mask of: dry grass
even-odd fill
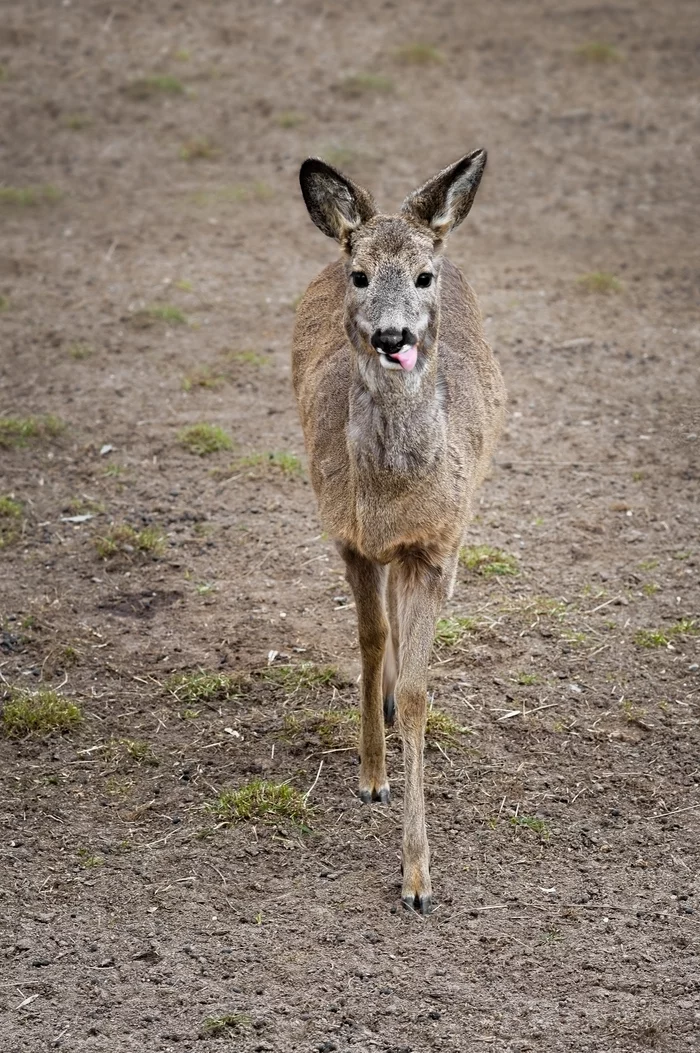
[[[181,159],[190,162],[198,160],[214,160],[219,157],[220,151],[208,138],[195,138],[184,143],[180,149],[179,154]]]
[[[396,59],[403,64],[417,66],[439,65],[444,63],[444,56],[436,46],[423,42],[412,42],[398,48],[394,53]]]
[[[178,701],[189,706],[200,704],[204,704],[212,706],[240,697],[244,678],[240,675],[220,673],[208,673],[203,670],[199,670],[195,672],[176,674],[167,681],[166,688]]]
[[[339,82],[338,89],[344,95],[350,98],[357,98],[367,95],[378,94],[385,95],[390,93],[395,89],[392,80],[384,75],[365,72],[360,72],[346,77]]]
[[[575,53],[578,58],[588,63],[602,65],[621,61],[622,56],[618,49],[613,45],[607,42],[601,41],[590,41],[581,45],[576,49]]]

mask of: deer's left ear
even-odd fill
[[[429,228],[438,242],[444,240],[452,230],[465,219],[470,210],[486,164],[487,155],[485,150],[480,149],[462,157],[459,161],[443,170],[407,197],[402,206],[402,213],[420,224]]]

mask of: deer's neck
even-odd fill
[[[359,476],[390,473],[397,481],[403,477],[412,482],[431,471],[444,454],[446,447],[445,393],[438,379],[434,361],[418,374],[382,370],[377,362],[356,359],[349,398],[348,445],[350,455]]]

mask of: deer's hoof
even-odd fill
[[[432,898],[430,893],[421,893],[417,892],[412,895],[402,895],[402,902],[405,908],[415,913],[419,913],[423,916],[430,914],[432,910]]]
[[[362,803],[367,804],[377,802],[386,805],[390,804],[390,789],[388,784],[379,788],[367,789],[361,789],[359,795]]]
[[[384,721],[387,726],[391,726],[394,724],[396,707],[395,704],[395,697],[393,693],[384,696],[383,707]]]

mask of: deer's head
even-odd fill
[[[301,166],[300,181],[306,206],[315,224],[327,235],[336,239],[344,249],[347,284],[345,308],[346,330],[361,359],[362,368],[380,366],[390,371],[423,371],[435,347],[439,320],[439,280],[442,247],[450,232],[464,220],[470,210],[486,164],[486,152],[478,149],[446,168],[406,198],[398,215],[379,214],[370,194],[327,163],[311,157]]]

